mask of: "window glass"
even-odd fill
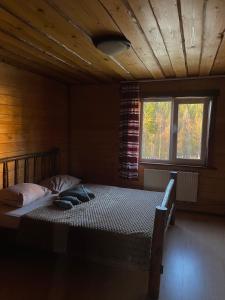
[[[190,165],[197,164],[206,164],[208,155],[209,129],[210,127],[212,99],[205,97],[198,97],[194,98],[190,97],[179,97],[157,98],[153,98],[145,99],[142,103],[142,109],[141,156],[142,161],[156,162],[166,162],[175,164],[190,163]]]
[[[169,160],[170,138],[171,111],[171,101],[160,101],[156,102],[150,101],[152,102],[144,102],[143,107],[143,120],[142,143],[142,158],[146,159],[161,160]]]
[[[204,104],[202,103],[195,103],[191,104],[190,103],[186,104],[178,104],[178,121],[177,144],[177,159],[201,159],[202,135],[203,116]]]

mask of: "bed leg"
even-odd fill
[[[176,195],[177,179],[177,172],[170,172],[170,178],[173,179],[174,179],[175,183],[172,196],[172,212],[170,221],[170,225],[175,225],[175,221],[176,209]]]
[[[170,176],[174,181],[171,189],[171,182],[166,190],[164,198],[161,206],[157,206],[156,208],[153,233],[152,239],[150,265],[149,272],[148,293],[147,300],[157,300],[159,296],[160,288],[160,277],[162,273],[163,269],[162,262],[163,254],[164,234],[166,230],[169,220],[169,213],[171,217],[170,220],[171,225],[175,223],[175,210],[176,194],[176,190],[177,172],[171,172]]]
[[[175,203],[174,205],[171,217],[170,221],[170,225],[175,225],[176,215],[176,210]]]
[[[159,295],[160,287],[160,278],[162,271],[162,264],[163,248],[164,236],[165,226],[166,222],[167,208],[163,207],[157,207],[156,210],[153,234],[151,252],[150,267],[149,274],[148,295],[148,300],[154,300],[158,299]]]

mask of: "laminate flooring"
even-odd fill
[[[12,247],[1,251],[0,260],[0,300],[7,300],[129,300],[146,300],[148,274],[143,272],[123,270],[100,265],[68,260],[67,258],[35,252],[22,251]],[[225,300],[225,218],[184,212],[178,212],[175,226],[170,227],[166,236],[164,254],[164,273],[161,278],[160,300]]]

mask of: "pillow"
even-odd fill
[[[58,200],[68,201],[72,203],[73,205],[77,205],[82,203],[82,201],[80,201],[77,197],[71,196],[66,196],[62,197],[59,197]]]
[[[57,207],[64,209],[67,209],[65,210],[73,208],[73,204],[71,202],[62,200],[55,200],[54,203]]]
[[[61,198],[62,197],[68,196],[77,197],[80,201],[85,202],[89,201],[94,198],[95,198],[95,196],[92,192],[82,185],[77,185],[77,186],[69,190],[64,191],[59,194]]]
[[[52,193],[59,193],[69,189],[75,186],[81,182],[82,181],[78,178],[67,175],[57,175],[40,182],[40,185],[46,187],[52,191]]]
[[[20,183],[1,190],[0,191],[0,202],[2,202],[11,206],[20,207],[22,207],[36,200],[41,197],[45,196],[47,194],[51,193],[51,191],[45,187],[36,184],[30,183]]]

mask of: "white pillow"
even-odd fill
[[[44,180],[40,182],[40,186],[41,185],[51,190],[53,194],[54,193],[59,193],[69,189],[77,185],[81,182],[81,179],[68,175],[57,175],[50,178]]]
[[[7,204],[11,206],[20,207],[22,207],[52,192],[47,188],[36,184],[30,183],[20,183],[1,190],[0,191],[0,202]]]

